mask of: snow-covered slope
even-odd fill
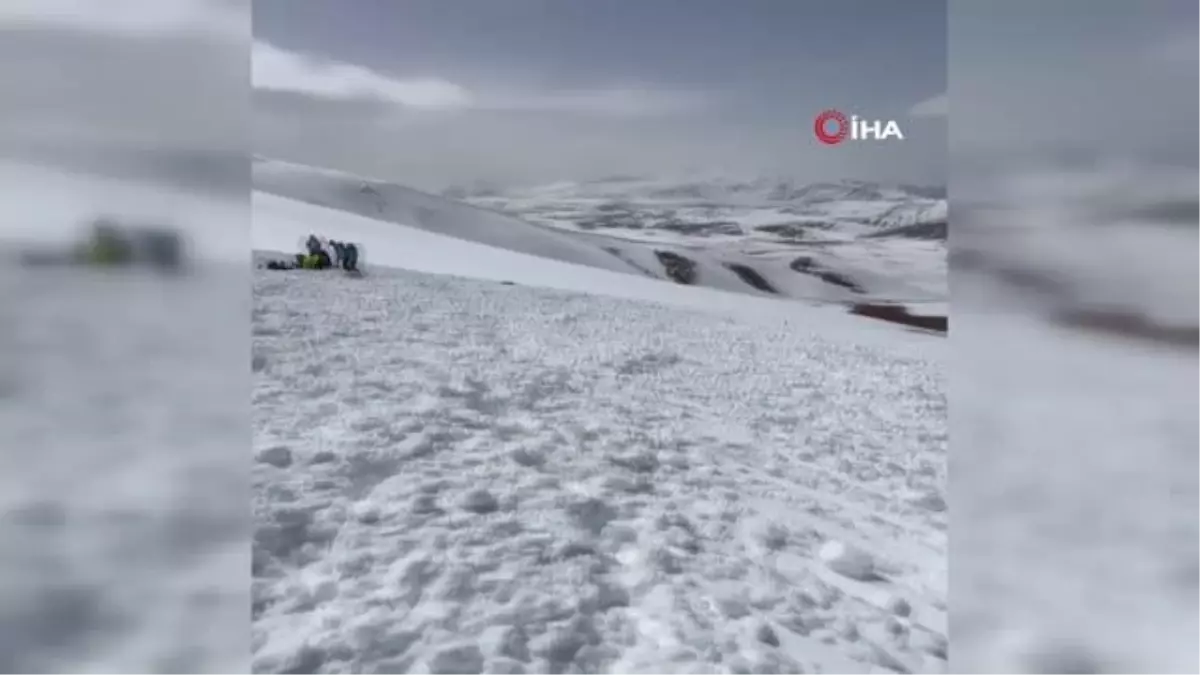
[[[945,406],[938,363],[944,340],[847,315],[840,309],[722,292],[529,255],[269,194],[254,193],[254,248],[289,251],[307,231],[365,242],[373,263],[363,279],[322,272],[258,270],[254,290],[255,447],[254,669],[263,672],[792,672],[945,671]]]
[[[593,246],[584,245],[561,233],[537,227],[518,219],[456,203],[401,186],[367,179],[336,171],[270,160],[256,159],[253,166],[253,182],[256,190],[412,227],[522,253],[610,270],[632,272],[629,265]]]
[[[813,336],[782,317],[740,318],[578,293],[398,271],[355,280],[338,274],[258,271],[254,314],[256,535],[254,549],[255,672],[867,672],[881,668],[913,672],[945,671],[945,405],[937,363]]]
[[[879,300],[928,302],[945,300],[945,242],[895,238],[857,240],[841,245],[798,246],[780,243],[777,238],[736,237],[720,243],[698,233],[643,241],[615,235],[612,230],[565,230],[524,211],[519,218],[457,202],[384,182],[322,169],[258,158],[254,166],[254,188],[263,192],[530,255],[673,282],[748,294],[831,301]],[[827,203],[825,209],[851,208],[852,202]],[[887,232],[873,227],[875,234]]]
[[[396,268],[513,283],[658,303],[748,318],[771,317],[793,322],[795,331],[806,334],[814,332],[851,343],[885,345],[893,349],[910,349],[921,354],[940,354],[941,344],[926,335],[910,333],[899,327],[848,315],[840,306],[799,303],[671,283],[656,279],[589,267],[488,246],[474,242],[256,191],[252,197],[253,214],[252,245],[255,250],[285,253],[294,250],[310,232],[318,231],[328,236],[362,243],[370,255],[367,264],[372,267]]]

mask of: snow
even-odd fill
[[[361,672],[726,672],[865,672],[891,663],[920,673],[944,670],[944,660],[917,646],[945,638],[945,512],[924,506],[921,497],[945,492],[945,405],[936,363],[796,333],[781,321],[747,322],[722,315],[578,293],[399,271],[358,279],[316,273],[260,271],[255,282],[256,423],[255,671],[339,669]],[[871,583],[844,579],[823,569],[817,552],[832,540],[852,542],[878,560],[882,576]],[[901,595],[914,609],[907,618],[889,607]]]
[[[833,539],[822,546],[818,553],[819,557],[829,569],[836,573],[849,578],[861,581],[873,580],[877,575],[874,561],[871,555],[863,550]]]
[[[616,272],[659,279],[670,279],[660,254],[667,253],[686,258],[695,269],[693,285],[756,296],[839,302],[880,301],[903,302],[943,301],[947,298],[945,241],[916,241],[902,237],[855,239],[856,234],[879,232],[882,226],[839,220],[838,210],[875,209],[877,216],[906,208],[907,201],[865,201],[829,201],[847,192],[845,187],[808,206],[809,216],[785,215],[774,205],[739,206],[733,209],[719,205],[691,206],[657,198],[645,202],[640,195],[659,192],[623,183],[631,219],[639,224],[636,230],[608,226],[587,230],[572,225],[564,229],[556,214],[575,222],[605,204],[590,196],[581,197],[558,188],[537,193],[535,198],[500,196],[474,201],[499,210],[479,208],[383,181],[315,167],[257,158],[252,168],[256,191],[514,252]],[[767,212],[787,223],[808,219],[830,227],[817,229],[820,240],[801,245],[753,229],[753,222]],[[687,221],[700,230],[678,232],[644,224],[662,218]],[[773,290],[759,289],[734,270],[739,267],[756,272]],[[821,277],[826,270],[847,277],[859,287],[852,290]],[[738,230],[733,236],[712,232],[713,220]],[[792,263],[803,256],[813,268],[807,272],[792,268]],[[293,250],[298,243],[288,241],[285,250]],[[919,203],[943,204],[923,198]],[[892,219],[906,225],[908,218]],[[521,218],[498,212],[516,212]]]
[[[612,672],[933,672],[947,670],[947,500],[955,504],[955,671],[1194,671],[1196,666],[1196,352],[1076,332],[1018,312],[997,314],[1002,295],[955,280],[955,495],[947,495],[945,341],[806,304],[678,286],[624,272],[554,260],[257,192],[253,246],[291,252],[309,231],[370,241],[367,279],[259,271],[254,281],[254,669],[451,672],[607,669]],[[245,278],[222,274],[168,286],[142,277],[81,271],[31,273],[4,266],[3,306],[13,319],[5,341],[3,499],[0,657],[10,671],[246,671],[244,465],[230,458],[245,442],[244,375],[212,366],[245,363]],[[999,258],[1072,273],[1085,303],[1109,297],[1163,319],[1195,320],[1195,227],[1095,229],[1094,216],[1055,206],[1008,220],[1033,244],[1002,249]],[[245,260],[245,205],[145,185],[6,164],[2,176],[5,238],[62,244],[97,212],[174,220],[211,256]],[[878,577],[864,581],[837,569],[851,549],[868,556]],[[1044,228],[1050,216],[1072,225],[1069,237]]]
[[[366,265],[502,281],[707,310],[758,320],[764,317],[794,322],[796,331],[817,332],[859,344],[876,344],[923,354],[941,353],[938,340],[904,331],[894,326],[847,315],[841,307],[819,306],[674,284],[643,276],[578,265],[446,236],[424,230],[256,191],[252,194],[253,222],[251,241],[255,251],[294,252],[311,233],[358,242],[367,254]],[[523,247],[523,239],[512,237],[513,247]]]
[[[253,183],[258,191],[354,213],[508,250],[560,261],[582,264],[608,270],[633,271],[618,259],[594,247],[582,245],[564,234],[540,228],[517,219],[451,202],[398,185],[382,183],[335,171],[271,160],[256,160],[253,165]]]
[[[582,239],[544,239],[541,228],[504,230],[511,220],[476,221],[478,210],[410,197],[438,213],[408,211],[412,226],[255,191],[251,240],[236,236],[247,205],[127,181],[8,166],[5,237],[26,244],[65,244],[96,214],[171,223],[188,235],[201,259],[244,261],[248,249],[290,253],[310,231],[365,243],[367,276],[359,280],[335,274],[256,271],[253,312],[245,312],[245,277],[205,267],[176,283],[131,273],[6,270],[6,308],[20,308],[7,372],[21,393],[4,417],[14,446],[38,451],[5,456],[3,535],[17,553],[4,559],[0,620],[14,670],[244,670],[244,654],[253,651],[255,671],[518,672],[585,670],[682,672],[939,671],[946,669],[945,403],[939,367],[946,341],[844,313],[844,309],[673,284],[595,262]],[[243,581],[246,564],[243,469],[229,470],[245,400],[229,395],[245,380],[212,365],[243,363],[246,315],[253,315],[253,633],[247,637]],[[818,553],[831,540],[869,552],[879,576],[863,582],[832,571]],[[474,240],[491,228],[505,247]]]
[[[943,672],[946,668],[946,410],[939,368],[946,341],[826,307],[687,286],[522,252],[532,231],[507,239],[508,250],[397,223],[256,191],[252,240],[256,251],[292,251],[309,232],[362,242],[370,256],[365,278],[300,271],[256,271],[253,340],[255,432],[254,667],[255,671],[455,672]],[[819,553],[831,541],[869,555],[875,575],[854,579],[831,569]]]
[[[467,202],[521,216],[533,222],[573,232],[606,229],[623,239],[658,243],[703,241],[717,244],[751,240],[793,244],[796,236],[807,242],[843,242],[901,227],[947,220],[947,201],[924,195],[924,191],[857,181],[802,185],[783,179],[729,180],[632,180],[571,183],[567,182],[523,188],[473,190],[455,187],[445,192]],[[797,233],[790,237],[773,233],[767,226],[797,226]]]

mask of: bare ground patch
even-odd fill
[[[877,319],[906,326],[943,333],[948,333],[948,316],[916,315],[909,313],[905,307],[898,305],[874,303],[856,303],[850,306],[850,314]]]
[[[805,256],[801,256],[794,259],[788,266],[794,271],[814,276],[829,284],[841,287],[857,294],[865,294],[866,290],[853,280],[846,276],[822,267],[812,258]]]
[[[736,274],[742,281],[756,289],[763,292],[773,294],[779,294],[779,291],[766,280],[762,275],[752,268],[743,264],[733,263],[726,263],[725,266]]]
[[[695,261],[673,252],[661,250],[655,250],[655,255],[663,266],[668,277],[677,283],[684,285],[695,285],[697,276]]]

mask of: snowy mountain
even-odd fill
[[[946,672],[946,426],[940,362],[945,340],[822,306],[673,283],[649,275],[596,266],[560,233],[424,195],[326,174],[260,165],[253,200],[253,246],[261,256],[292,249],[310,232],[366,244],[369,275],[355,279],[336,273],[256,270],[253,318],[256,528],[253,555],[254,672]],[[300,192],[301,176],[311,193],[301,200],[260,189]],[[563,260],[516,249],[538,250],[579,259]]]
[[[502,190],[494,186],[449,189],[446,196],[532,218],[539,222],[568,229],[685,232],[691,236],[720,235],[799,241],[840,240],[910,226],[941,223],[944,229],[947,216],[945,189],[887,185],[853,180],[808,184],[779,179],[679,181],[675,182],[621,177],[614,179],[585,182],[563,182],[529,188]]]
[[[905,235],[900,229],[932,221],[940,203],[935,200],[899,200],[898,194],[874,189],[880,200],[837,200],[835,190],[810,190],[806,205],[760,207],[763,190],[747,192],[742,206],[699,205],[691,200],[663,201],[664,185],[626,180],[585,184],[565,183],[540,187],[524,197],[472,197],[469,204],[346,173],[257,158],[252,171],[256,190],[533,256],[677,283],[761,296],[830,301],[943,302],[946,298],[944,240]],[[778,220],[782,208],[804,213],[819,207],[822,217],[800,222],[797,215],[787,215],[787,226]],[[822,232],[822,240],[798,242],[796,232]],[[867,198],[867,187],[846,185],[844,189]],[[741,220],[721,220],[733,208]],[[567,217],[574,218],[571,228],[562,224]],[[895,223],[893,231],[877,223]]]

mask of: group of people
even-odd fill
[[[347,272],[358,273],[358,247],[353,243],[329,240],[327,247],[314,235],[310,235],[305,244],[306,252],[297,254],[294,262],[272,261],[267,263],[267,268],[276,270],[299,269],[312,269],[317,270],[335,268],[340,268]]]
[[[68,247],[35,248],[20,251],[21,263],[28,266],[82,265],[111,268],[147,268],[170,273],[185,271],[188,256],[184,237],[173,227],[152,222],[146,223],[130,222],[107,217],[99,217],[93,221],[87,235]]]

